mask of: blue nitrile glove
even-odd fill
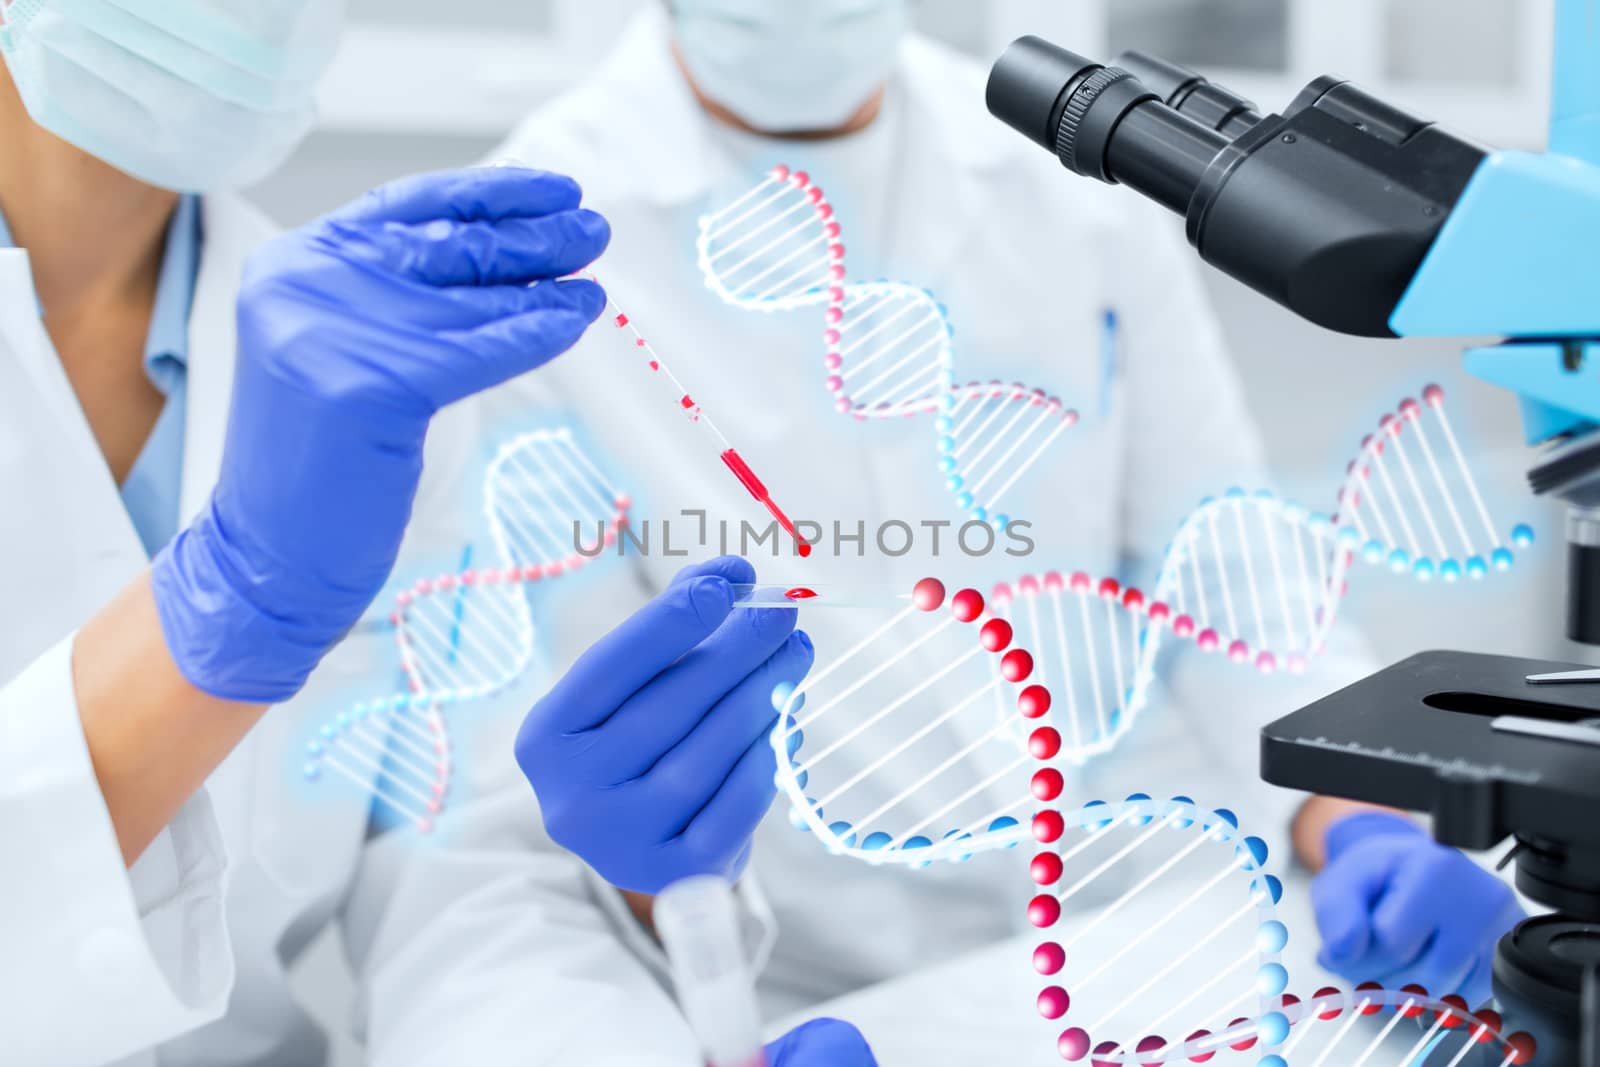
[[[814,658],[809,637],[794,629],[797,613],[791,609],[732,609],[732,583],[753,583],[754,568],[735,556],[684,569],[664,593],[591,647],[525,718],[515,745],[517,761],[537,793],[548,834],[620,889],[653,894],[680,878],[706,873],[736,879],[747,860],[751,837],[775,795],[776,760],[767,738],[777,718],[773,697],[775,686],[800,682]]]
[[[181,672],[198,688],[225,699],[276,703],[294,694],[330,647],[354,624],[387,580],[409,519],[430,419],[443,407],[537,367],[569,348],[604,308],[603,292],[590,281],[550,281],[589,264],[610,239],[605,219],[579,208],[581,190],[568,178],[526,169],[488,168],[417,176],[380,188],[331,216],[280,237],[259,250],[247,264],[238,303],[238,341],[232,405],[219,478],[207,508],[156,558],[151,577],[166,641]]]
[[[1514,894],[1506,884],[1455,849],[1438,844],[1418,825],[1400,816],[1375,812],[1347,816],[1330,826],[1325,837],[1327,865],[1313,882],[1312,897],[1323,944],[1318,963],[1353,982],[1376,981],[1388,986],[1416,983],[1437,997],[1457,992],[1475,1007],[1490,999],[1490,966],[1497,940],[1525,916]]]
[[[876,1067],[877,1062],[866,1040],[853,1025],[832,1018],[818,1018],[801,1025],[765,1047],[769,1067]]]

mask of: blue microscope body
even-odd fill
[[[1600,348],[1600,135],[1600,6],[1592,0],[1558,0],[1555,66],[1549,148],[1546,154],[1506,151],[1490,154],[1469,183],[1390,322],[1399,336],[1502,336],[1506,343],[1466,351],[1466,369],[1475,376],[1521,396],[1528,443],[1541,444],[1561,436],[1587,434],[1600,424],[1600,375],[1589,361]]]

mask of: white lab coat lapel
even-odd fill
[[[0,575],[0,597],[15,607],[5,627],[8,638],[0,655],[0,679],[9,678],[102,605],[145,564],[145,554],[40,317],[28,254],[20,249],[0,251],[0,483],[5,489],[5,511],[0,514],[0,532],[9,564]]]
[[[30,382],[35,391],[33,397],[58,424],[62,435],[60,441],[72,449],[79,460],[92,459],[101,467],[105,465],[43,323],[31,274],[31,259],[23,249],[0,249],[0,291],[6,295],[0,306],[0,329],[8,339],[11,359],[6,369],[7,376],[16,371],[24,380],[14,383],[18,390]],[[104,479],[109,483],[110,477],[108,469]]]
[[[244,262],[249,253],[273,235],[275,228],[251,206],[232,196],[213,196],[203,201],[202,222],[204,241],[189,328],[188,396],[180,519],[185,525],[204,505],[219,473],[230,403],[235,361],[235,311]]]

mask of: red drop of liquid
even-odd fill
[[[687,394],[682,397],[680,403],[685,410],[693,407],[694,403],[691,397]]]
[[[818,593],[811,589],[803,587],[796,587],[788,590],[784,595],[787,599],[794,600],[807,600],[819,597]]]
[[[659,362],[653,359],[649,361],[650,370],[655,371],[659,371]]]

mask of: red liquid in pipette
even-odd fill
[[[793,522],[771,498],[769,491],[737,451],[730,446],[720,454],[723,461],[757,502],[761,503],[776,520],[783,530],[796,541],[798,555],[803,558],[811,555],[811,546],[799,534]],[[615,326],[619,329],[628,329],[633,333],[635,345],[647,355],[649,369],[653,372],[663,373],[679,391],[679,406],[693,422],[702,422],[702,411],[691,395],[666,365],[662,363],[656,352],[626,314],[608,301],[608,305],[613,309]],[[705,417],[705,425],[709,426],[724,445],[730,444],[711,422],[710,417]],[[588,274],[591,280],[598,281],[593,274]]]
[[[798,553],[803,559],[811,554],[811,547],[799,534],[792,521],[772,499],[765,486],[735,449],[729,448],[720,455],[723,461],[758,502],[764,505],[784,530],[796,541]]]

